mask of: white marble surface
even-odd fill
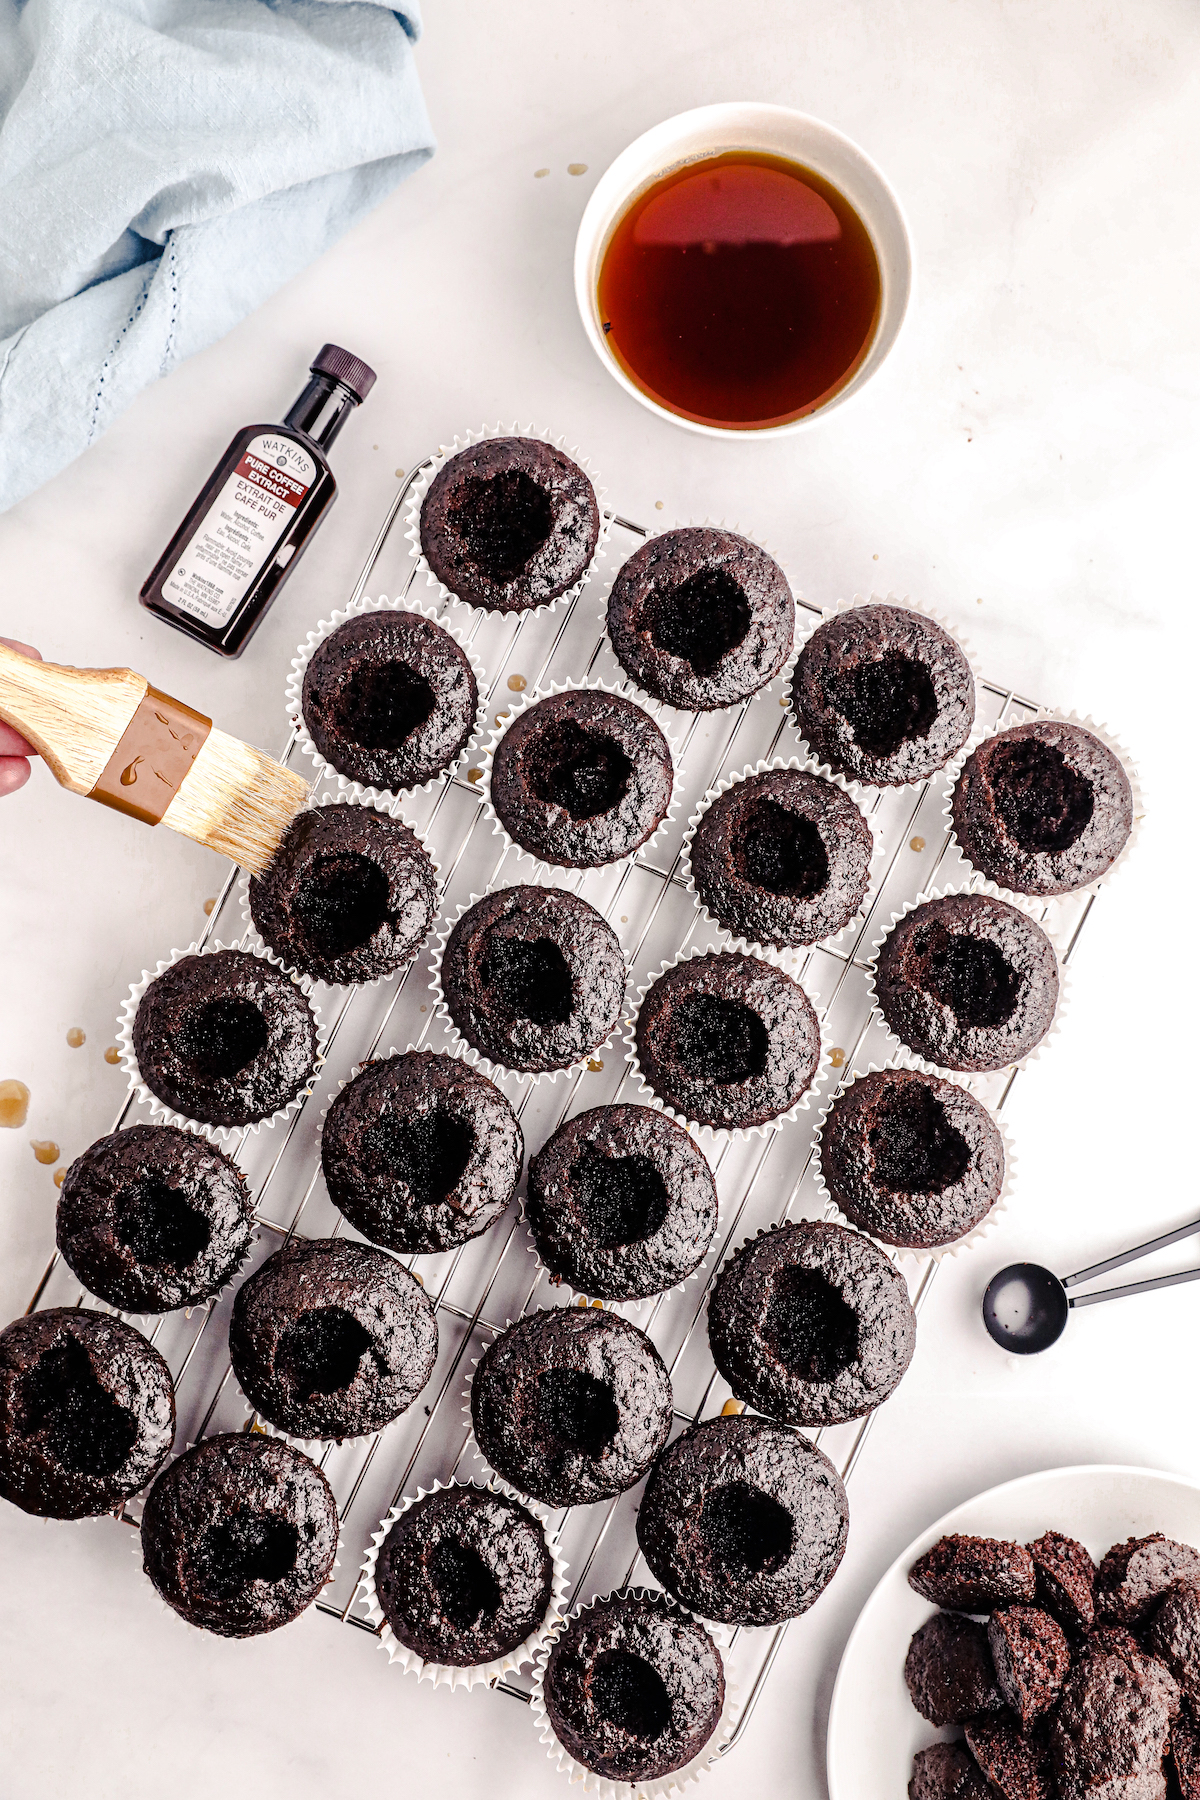
[[[78,664],[131,663],[249,739],[277,742],[282,672],[302,627],[343,596],[396,479],[427,447],[484,418],[545,420],[586,444],[623,510],[722,516],[768,535],[805,595],[823,603],[868,586],[921,596],[969,632],[989,671],[1028,693],[1109,721],[1138,751],[1151,813],[1135,860],[1102,898],[1079,951],[1072,1010],[1052,1051],[1013,1094],[1021,1185],[1003,1230],[937,1280],[910,1375],[881,1415],[853,1484],[853,1539],[839,1580],[788,1640],[744,1748],[712,1777],[710,1791],[823,1795],[823,1715],[842,1643],[877,1574],[922,1524],[970,1493],[1024,1470],[1073,1461],[1133,1462],[1200,1473],[1194,1373],[1195,1288],[1080,1314],[1056,1352],[1022,1365],[991,1348],[975,1321],[981,1286],[1010,1253],[1072,1268],[1195,1212],[1191,1006],[1196,610],[1191,523],[1198,483],[1196,174],[1200,161],[1200,23],[1187,0],[892,0],[594,1],[593,5],[431,0],[420,64],[441,147],[435,160],[348,239],[224,341],[148,393],[92,452],[0,522],[0,628]],[[672,111],[731,96],[774,99],[821,115],[859,140],[890,176],[908,209],[919,267],[916,311],[897,355],[868,395],[816,433],[775,444],[709,444],[652,419],[608,381],[585,342],[570,296],[574,227],[594,177],[629,138]],[[313,1615],[269,1639],[234,1646],[187,1631],[159,1605],[134,1563],[130,1534],[108,1522],[43,1524],[0,1510],[0,1706],[5,1792],[33,1800],[83,1787],[97,1799],[222,1791],[293,1799],[385,1789],[505,1797],[565,1792],[511,1701],[417,1689],[358,1636]],[[0,1312],[22,1309],[52,1240],[55,1190],[28,1139],[54,1138],[68,1160],[110,1124],[123,1078],[101,1059],[130,970],[194,934],[220,871],[204,851],[77,804],[41,773],[0,811],[0,1069],[33,1089],[28,1128],[0,1134]],[[351,346],[380,370],[378,390],[335,451],[343,497],[301,570],[242,662],[227,666],[150,620],[135,603],[142,577],[233,427],[286,405],[307,357],[327,337]]]

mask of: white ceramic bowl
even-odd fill
[[[894,347],[909,304],[913,282],[913,258],[908,230],[899,201],[879,169],[851,140],[821,121],[780,105],[729,102],[698,108],[664,121],[639,137],[620,154],[600,178],[584,212],[577,235],[574,266],[576,297],[585,330],[604,367],[633,398],[664,419],[704,435],[729,439],[778,437],[812,428],[863,390]],[[608,348],[599,313],[597,291],[600,264],[613,229],[639,194],[682,164],[733,150],[755,150],[790,159],[820,174],[845,195],[866,226],[878,259],[882,285],[880,313],[870,351],[847,384],[815,411],[787,423],[743,429],[705,424],[679,415],[641,390],[626,374]]]

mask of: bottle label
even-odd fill
[[[193,532],[169,575],[162,582],[162,596],[185,613],[207,626],[224,627],[272,555],[317,476],[317,464],[306,451],[286,437],[260,433],[246,447],[238,463]]]

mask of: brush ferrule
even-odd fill
[[[210,719],[152,687],[148,687],[88,797],[151,825],[160,822],[194,763],[212,728]]]

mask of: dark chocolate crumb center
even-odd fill
[[[933,998],[950,1009],[958,1021],[972,1028],[992,1028],[1004,1024],[1014,1012],[1021,990],[1021,977],[992,940],[948,932],[944,926],[933,926],[917,933],[913,942],[918,954],[927,958],[926,985]]]
[[[85,1347],[69,1331],[49,1346],[18,1379],[18,1411],[24,1433],[44,1436],[47,1454],[64,1468],[89,1476],[113,1475],[125,1462],[137,1441],[137,1420],[131,1411],[120,1405],[98,1380]]]
[[[558,945],[546,936],[531,940],[494,934],[489,943],[481,970],[483,984],[493,992],[505,1012],[514,1019],[523,1018],[537,1025],[564,1024],[570,1019],[573,1005],[573,986],[570,968]]]
[[[859,1329],[857,1317],[840,1292],[819,1270],[805,1267],[783,1268],[775,1278],[762,1330],[768,1346],[790,1372],[804,1380],[828,1382],[852,1365],[859,1354]]]
[[[1093,816],[1094,793],[1090,783],[1068,764],[1059,749],[1038,739],[1028,738],[998,742],[990,759],[990,780],[994,803],[1007,834],[1027,853],[1057,853],[1069,849],[1080,837]]]
[[[490,581],[506,582],[518,576],[551,536],[555,522],[550,494],[524,470],[510,470],[488,478],[468,477],[461,483],[455,503],[448,509],[447,522],[462,548],[464,560],[474,564]]]
[[[177,1036],[177,1049],[181,1058],[201,1080],[231,1079],[249,1065],[267,1045],[269,1036],[266,1022],[258,1006],[248,1000],[223,996],[201,1004],[184,1017]]]
[[[695,673],[703,677],[712,673],[722,658],[743,641],[751,626],[751,610],[740,584],[725,568],[701,569],[677,585],[657,592],[646,611],[645,626],[655,647],[690,664]]]
[[[299,1533],[294,1523],[276,1516],[246,1510],[209,1525],[192,1556],[203,1582],[215,1595],[236,1596],[255,1582],[277,1583],[293,1571],[299,1548]]]
[[[428,680],[403,661],[397,660],[376,666],[365,666],[355,670],[339,690],[338,707],[342,729],[358,744],[367,749],[396,751],[402,748],[409,736],[430,718],[436,706],[436,696]]]
[[[634,772],[632,762],[615,741],[600,733],[584,730],[571,718],[555,720],[539,734],[525,760],[533,793],[546,804],[561,807],[577,820],[589,819],[614,809],[626,795]]]
[[[824,678],[824,701],[847,720],[856,743],[871,756],[891,756],[903,743],[927,736],[937,718],[937,697],[927,665],[892,649],[877,659],[832,672]]]
[[[806,897],[819,893],[828,883],[830,871],[827,852],[820,830],[813,821],[767,798],[748,806],[740,821],[732,848],[735,867],[740,877],[755,886],[781,896]]]
[[[475,1549],[450,1537],[442,1537],[434,1545],[429,1557],[428,1567],[440,1609],[458,1630],[465,1631],[477,1625],[484,1617],[493,1618],[502,1604],[502,1593],[496,1578]]]
[[[578,1451],[591,1458],[599,1458],[616,1436],[620,1423],[619,1413],[610,1385],[585,1372],[567,1368],[550,1368],[538,1375],[536,1385],[538,1421],[541,1428],[562,1451]]]
[[[310,944],[323,956],[337,956],[367,943],[388,916],[389,882],[385,871],[369,858],[355,851],[318,855],[300,881],[294,907]]]
[[[331,1394],[347,1389],[358,1375],[362,1356],[372,1348],[372,1337],[353,1315],[339,1306],[331,1305],[304,1311],[280,1333],[273,1359],[275,1373],[289,1384],[298,1399],[307,1400],[318,1394]]]
[[[711,1554],[721,1565],[742,1575],[770,1574],[781,1568],[792,1554],[794,1534],[792,1516],[777,1500],[747,1482],[737,1481],[714,1488],[704,1499],[700,1520],[701,1534]]]
[[[569,1174],[586,1231],[603,1248],[615,1248],[646,1240],[660,1229],[670,1205],[665,1182],[649,1158],[641,1154],[619,1157],[604,1155],[588,1144]]]
[[[424,1207],[444,1202],[457,1188],[475,1150],[475,1133],[469,1124],[438,1107],[404,1119],[391,1112],[364,1132],[364,1146],[372,1167],[398,1177]]]
[[[193,1263],[208,1247],[211,1237],[211,1224],[205,1216],[190,1205],[180,1190],[156,1176],[149,1176],[119,1191],[114,1200],[114,1231],[117,1239],[139,1263],[170,1267],[178,1271]]]
[[[872,1157],[872,1177],[876,1184],[895,1194],[939,1194],[961,1180],[971,1166],[971,1150],[962,1135],[950,1122],[940,1099],[921,1083],[911,1083],[887,1092],[876,1109],[876,1122],[866,1134]]]
[[[660,1674],[647,1660],[629,1651],[616,1649],[603,1652],[597,1659],[590,1677],[590,1698],[601,1719],[643,1742],[651,1743],[661,1737],[671,1723],[672,1711],[670,1698]]]
[[[700,992],[683,998],[673,1011],[671,1053],[690,1077],[731,1086],[762,1075],[766,1070],[769,1047],[769,1035],[759,1015],[743,1003]]]

